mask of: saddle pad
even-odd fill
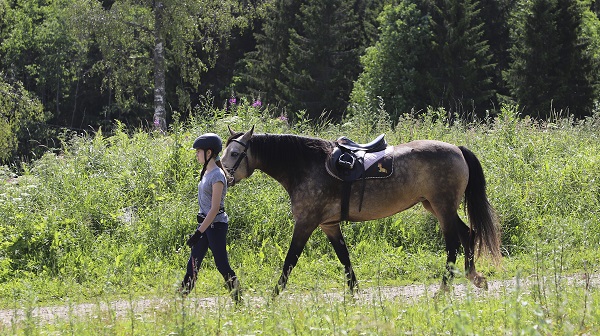
[[[386,178],[390,176],[393,172],[393,156],[391,155],[393,151],[393,146],[388,146],[385,150],[373,153],[366,153],[364,157],[364,165],[365,169],[364,178],[368,179],[377,178]]]
[[[392,146],[388,146],[385,150],[380,151],[371,153],[366,153],[364,156],[364,164],[365,170],[367,170],[376,162],[381,159],[384,155],[389,154],[393,151],[393,147]]]

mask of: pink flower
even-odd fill
[[[262,106],[262,102],[259,100],[255,100],[252,105],[252,107],[260,107]]]

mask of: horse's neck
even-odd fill
[[[266,137],[262,139],[262,143],[271,142],[270,145],[279,142],[281,145],[274,150],[268,152],[264,147],[258,150],[254,168],[262,171],[276,180],[289,192],[295,187],[295,183],[302,179],[301,175],[311,169],[307,165],[313,164],[307,160],[289,160],[294,156],[293,151],[286,142],[275,137],[269,138]],[[293,137],[287,139],[294,141]]]
[[[263,163],[257,160],[254,168],[260,170],[277,181],[289,192],[292,185],[292,180],[286,170],[282,169],[276,169],[273,167]]]

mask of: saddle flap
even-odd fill
[[[362,157],[353,152],[342,151],[338,146],[331,153],[329,158],[326,162],[326,168],[330,175],[331,175],[342,181],[354,181],[360,179],[364,172],[364,166]]]

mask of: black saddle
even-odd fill
[[[383,133],[374,140],[366,144],[358,144],[346,137],[341,137],[336,140],[336,147],[335,147],[326,163],[326,167],[328,172],[337,179],[342,181],[341,210],[341,220],[347,220],[349,211],[349,201],[352,182],[363,179],[363,184],[359,208],[359,212],[362,205],[362,195],[364,192],[364,181],[365,177],[364,156],[367,153],[382,151],[386,149],[387,144]]]
[[[344,136],[338,138],[336,142],[337,146],[348,151],[354,152],[359,151],[364,151],[368,153],[371,152],[377,152],[386,149],[387,145],[385,138],[384,139],[385,134],[381,134],[374,140],[366,144],[358,144],[350,139]]]
[[[382,134],[371,142],[366,144],[358,144],[346,137],[341,137],[336,140],[336,145],[329,158],[327,164],[327,169],[332,175],[340,180],[347,182],[355,181],[363,177],[364,170],[364,155],[368,153],[381,151],[386,149],[387,143],[384,138],[384,134]]]

